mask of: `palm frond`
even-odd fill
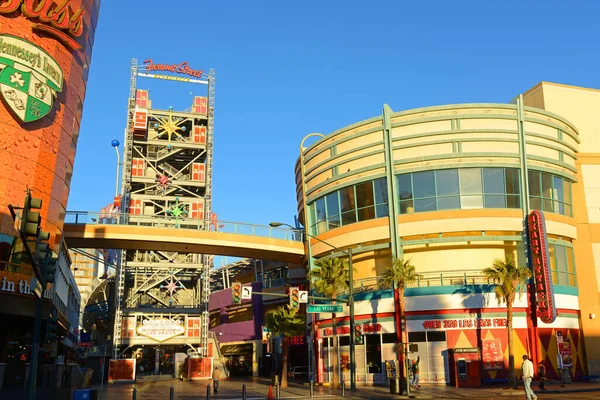
[[[402,258],[394,258],[391,266],[386,269],[383,273],[380,282],[382,285],[389,286],[397,285],[399,287],[405,287],[407,283],[412,283],[418,280],[418,275],[415,268],[410,259],[406,260]]]

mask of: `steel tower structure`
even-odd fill
[[[191,75],[196,78],[151,73],[162,68],[139,65],[136,59],[131,59],[130,86],[125,134],[121,196],[121,222],[148,225],[203,229],[212,229],[212,165],[213,155],[215,72],[212,68],[209,72],[189,70],[178,73]],[[184,345],[200,356],[208,357],[209,301],[211,255],[157,251],[121,251],[116,278],[115,315],[114,321],[113,358],[118,359],[128,348],[140,345]],[[138,89],[137,82],[139,77],[163,79],[199,84],[206,88],[206,96],[194,95],[191,107],[181,111],[153,108],[148,90]],[[158,320],[163,324],[181,325],[180,333],[170,338],[156,338],[139,331],[139,326]]]

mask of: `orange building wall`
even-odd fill
[[[0,107],[0,234],[16,235],[7,205],[10,204],[22,206],[26,188],[31,189],[33,197],[42,198],[43,202],[42,216],[44,230],[51,232],[51,246],[57,252],[60,243],[66,204],[68,198],[88,74],[100,0],[70,0],[71,10],[83,9],[83,33],[75,39],[82,49],[72,50],[54,36],[33,28],[37,24],[51,27],[37,19],[27,18],[20,9],[9,14],[0,14],[0,34],[9,34],[31,42],[45,51],[57,62],[62,69],[64,78],[62,90],[57,96],[49,113],[41,119],[33,122],[25,123],[11,113],[3,100]],[[37,4],[41,5],[45,0],[33,2],[25,0],[21,3]],[[0,3],[0,11],[14,1]],[[68,31],[63,31],[69,37]]]

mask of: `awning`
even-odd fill
[[[223,356],[228,355],[244,355],[253,353],[253,344],[233,344],[229,345],[222,345],[220,349]]]

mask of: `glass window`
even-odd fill
[[[411,342],[426,342],[426,332],[408,332],[408,341]]]
[[[552,212],[554,211],[553,206],[552,199],[553,195],[552,180],[552,175],[545,173],[541,173],[542,181],[542,186],[543,206],[543,210]]]
[[[487,208],[507,208],[506,205],[506,197],[503,195],[485,195],[484,198],[484,207]]]
[[[477,168],[470,168],[466,169],[460,169],[460,190],[461,194],[480,194],[483,192],[482,188],[481,173],[481,169]],[[483,205],[481,203],[481,208]]]
[[[434,174],[431,170],[427,172],[420,172],[412,174],[413,176],[413,182],[414,198],[432,197],[435,196],[435,181]]]
[[[505,194],[504,170],[500,168],[484,168],[483,171],[484,193],[487,194]]]
[[[430,197],[432,198],[418,199],[414,200],[414,210],[417,212],[435,211],[436,209],[436,201],[435,197]]]
[[[565,179],[563,188],[564,192],[564,201],[566,202],[565,207],[565,215],[570,216],[572,216],[572,211],[571,204],[572,200],[571,195],[571,182],[566,180]]]
[[[400,202],[400,213],[403,214],[412,213],[415,211],[414,206],[412,198],[411,200],[405,200]]]
[[[374,198],[373,183],[372,181],[369,181],[356,185],[356,197],[358,209],[358,221],[370,220],[375,218]]]
[[[328,224],[328,229],[334,229],[341,226],[340,221],[340,210],[338,198],[338,193],[337,191],[327,195],[325,198],[326,199],[327,213],[328,217],[327,220]]]
[[[445,170],[435,171],[436,184],[437,192],[437,196],[459,195],[459,191],[458,170],[453,169],[451,170]]]
[[[375,201],[376,209],[376,214],[377,218],[388,216],[388,199],[387,180],[384,178],[379,178],[373,182],[374,184]]]
[[[468,209],[483,208],[483,196],[479,195],[480,196],[461,196],[461,208],[464,209]]]
[[[428,331],[427,334],[427,341],[430,342],[437,342],[446,341],[446,332],[444,331]]]
[[[315,203],[315,211],[316,215],[315,228],[315,233],[318,234],[323,232],[327,230],[326,225],[326,216],[325,199],[320,197]]]
[[[450,209],[460,209],[460,197],[458,196],[449,196],[447,197],[439,197],[437,201],[437,209],[439,210]]]
[[[355,207],[354,186],[350,186],[340,190],[340,202],[342,214],[342,225],[345,225],[357,222],[356,213]]]
[[[529,170],[528,172],[529,190],[529,195],[532,196],[541,196],[540,173],[537,171],[533,171]]]
[[[506,194],[520,194],[519,175],[519,169],[505,168],[505,172]]]
[[[572,247],[571,247],[561,245],[549,244],[550,261],[551,261],[550,265],[553,284],[565,286],[576,286],[576,274]]]
[[[404,174],[402,175],[398,175],[397,179],[398,185],[398,191],[400,200],[411,199],[413,198],[412,191],[412,187],[411,174]]]

